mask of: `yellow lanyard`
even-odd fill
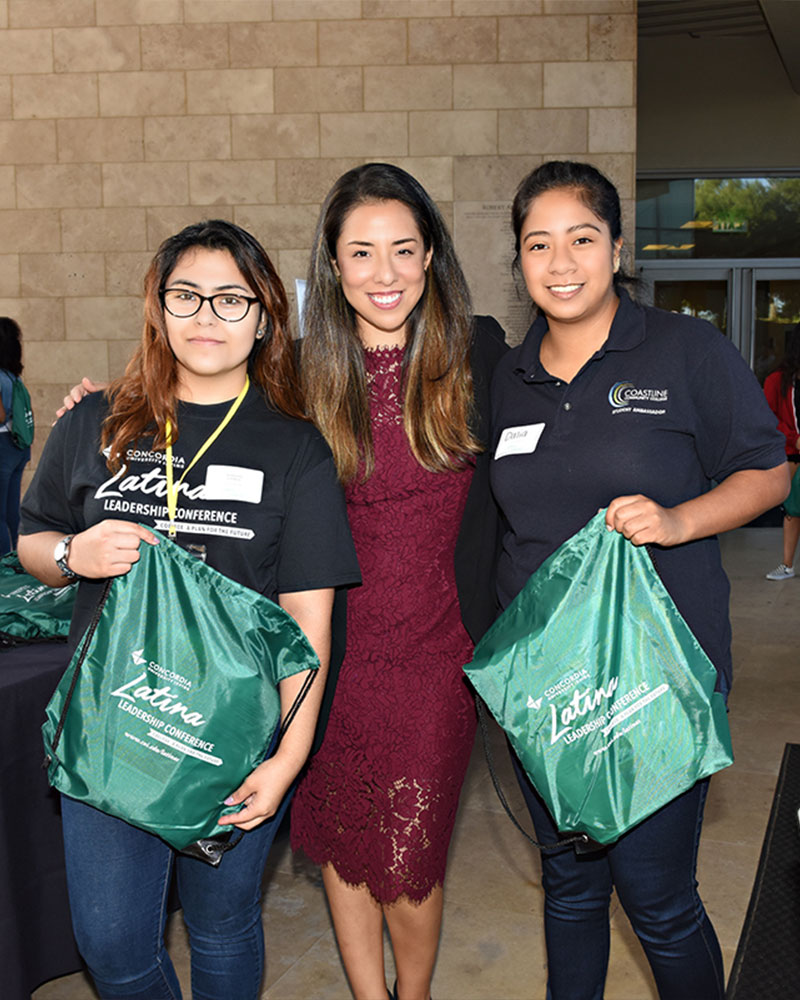
[[[233,402],[225,416],[217,427],[201,446],[184,471],[177,483],[173,484],[173,458],[171,438],[171,425],[168,419],[165,426],[166,448],[167,505],[169,520],[169,538],[176,538],[176,532],[175,524],[177,511],[179,489],[186,475],[219,436],[231,420],[241,404],[249,388],[249,378],[246,374],[244,386],[237,397]]]

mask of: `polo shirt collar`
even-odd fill
[[[633,302],[625,289],[620,288],[618,292],[620,302],[612,323],[608,338],[594,357],[600,357],[610,351],[625,351],[634,349],[645,340],[645,328],[644,311],[641,306]],[[518,373],[524,373],[527,382],[550,382],[553,378],[544,370],[539,361],[540,344],[548,328],[546,318],[540,314],[530,328],[521,346],[514,371]]]

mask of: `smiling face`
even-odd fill
[[[337,240],[335,265],[345,297],[355,313],[359,338],[368,346],[404,344],[406,338],[408,317],[421,298],[425,287],[426,271],[433,251],[425,249],[423,239],[410,209],[399,200],[359,204],[346,216]]]
[[[203,302],[200,310],[191,317],[179,318],[164,311],[168,342],[177,362],[179,383],[178,398],[201,403],[218,402],[234,398],[243,387],[247,370],[248,360],[254,344],[262,311],[257,303],[252,305],[244,318],[237,322],[226,322],[215,315],[209,302]],[[195,247],[184,253],[164,283],[164,288],[181,289],[209,296],[225,292],[253,297],[255,293],[241,273],[229,251]]]
[[[527,289],[535,303],[548,319],[551,328],[560,324],[603,323],[608,319],[609,326],[618,302],[613,283],[613,275],[618,266],[622,240],[612,241],[608,225],[588,208],[573,188],[556,188],[540,194],[531,202],[521,230],[520,249],[520,262]]]

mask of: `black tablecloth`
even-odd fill
[[[43,765],[41,730],[46,705],[67,663],[66,645],[41,643],[0,652],[0,994],[4,1000],[28,1000],[30,993],[46,980],[80,970],[81,963],[73,938],[67,898],[58,796],[49,789]]]

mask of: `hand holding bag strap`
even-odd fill
[[[80,654],[75,666],[70,684],[52,742],[52,750],[54,754],[57,749],[66,717],[79,676],[81,668],[84,662],[93,637],[96,630],[109,594],[113,580],[110,576],[105,582],[89,625],[83,638]],[[51,754],[46,754],[42,766],[47,770],[52,762]]]

